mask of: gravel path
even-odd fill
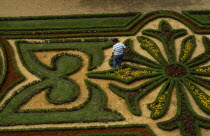
[[[210,4],[209,0],[145,0],[91,0],[0,0],[0,4],[1,6],[0,11],[0,15],[1,17],[6,16],[32,16],[55,15],[60,15],[83,14],[104,13],[108,13],[131,12],[140,12],[145,13],[150,11],[161,10],[171,10],[181,12],[181,10],[188,10],[195,9],[193,10],[202,9],[209,9],[210,5]]]

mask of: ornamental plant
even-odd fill
[[[193,110],[186,92],[188,91],[191,95],[200,109],[207,114],[210,114],[210,96],[199,86],[201,86],[208,90],[210,89],[210,80],[205,77],[210,77],[210,66],[200,66],[210,60],[210,41],[207,37],[203,36],[202,41],[205,48],[205,51],[199,55],[193,58],[191,57],[197,45],[195,35],[190,35],[184,38],[181,44],[176,46],[181,46],[181,49],[178,58],[176,56],[175,41],[178,38],[186,35],[187,31],[184,29],[173,29],[167,21],[163,20],[162,19],[157,30],[151,29],[146,29],[141,32],[147,36],[137,36],[137,38],[140,43],[141,48],[148,52],[155,60],[154,61],[138,53],[133,50],[133,43],[131,39],[129,39],[124,42],[128,47],[125,53],[124,61],[127,61],[142,65],[148,68],[142,67],[126,65],[120,68],[103,71],[93,72],[86,74],[90,77],[95,78],[102,78],[112,80],[116,80],[120,82],[129,84],[134,81],[144,78],[148,78],[149,80],[135,88],[127,89],[112,83],[109,84],[109,88],[116,94],[124,99],[131,113],[137,116],[141,116],[141,111],[139,105],[139,100],[160,85],[164,84],[154,102],[148,104],[148,108],[152,111],[150,117],[153,119],[158,119],[163,117],[167,113],[171,99],[172,92],[176,87],[178,106],[177,115],[168,121],[158,123],[159,127],[165,130],[170,130],[178,128],[182,133],[180,134],[189,136],[200,135],[200,127],[206,128],[210,128],[210,119],[200,116]],[[167,59],[164,57],[158,45],[150,38],[148,36],[154,37],[162,42]],[[131,76],[133,72],[138,70],[145,73],[137,76]],[[130,68],[129,73],[126,68]]]

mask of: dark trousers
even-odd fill
[[[116,68],[118,66],[116,65],[121,66],[123,57],[123,54],[119,55],[114,55],[113,62],[113,68]]]

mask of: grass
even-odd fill
[[[88,122],[98,122],[117,121],[124,120],[124,119],[119,113],[111,111],[111,110],[106,107],[106,102],[107,100],[106,95],[99,86],[87,80],[86,79],[86,84],[89,91],[89,97],[86,101],[86,102],[81,105],[80,106],[70,110],[68,109],[63,110],[62,112],[58,110],[54,110],[54,112],[47,112],[39,111],[27,113],[28,112],[18,112],[18,109],[34,95],[38,93],[47,86],[47,81],[38,82],[29,86],[26,86],[21,92],[14,95],[12,100],[5,105],[4,109],[0,114],[1,121],[0,122],[0,126],[26,125],[43,124],[53,124],[61,123]],[[41,89],[36,89],[39,88]]]
[[[203,25],[210,25],[210,11],[208,10],[191,10],[187,11],[183,11],[183,13],[194,20]]]
[[[16,31],[21,31],[28,30],[26,31],[35,30],[54,30],[71,29],[92,28],[97,28],[118,27],[124,27],[137,17],[140,16],[140,13],[126,13],[122,14],[114,14],[88,15],[77,15],[71,16],[49,16],[43,17],[45,16],[35,17],[29,17],[9,18],[0,18],[0,31],[4,30],[11,31],[11,30]],[[79,19],[79,24],[78,22]]]
[[[104,58],[103,49],[113,46],[112,45],[110,42],[77,42],[51,43],[27,43],[22,42],[18,43],[18,47],[20,51],[20,54],[24,56],[22,56],[23,63],[28,63],[31,61],[27,60],[32,57],[35,60],[32,60],[38,62],[38,61],[34,55],[30,53],[31,51],[34,52],[53,51],[63,51],[65,52],[67,50],[75,50],[83,52],[88,55],[89,59],[89,63],[88,70],[91,70],[95,68],[101,64]],[[34,73],[33,70],[37,69],[36,64],[38,63],[33,62],[33,65],[29,64],[26,64],[29,68],[32,73]],[[39,64],[42,65],[44,64]],[[45,67],[47,67],[46,65]]]

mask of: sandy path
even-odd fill
[[[106,13],[132,12],[140,12],[145,13],[150,11],[159,10],[171,10],[181,12],[181,10],[186,10],[195,9],[193,10],[202,9],[209,9],[210,5],[210,2],[207,0],[145,0],[99,0],[45,0],[1,0],[0,3],[1,6],[0,11],[0,16],[32,16],[55,15],[62,15],[83,14]]]

